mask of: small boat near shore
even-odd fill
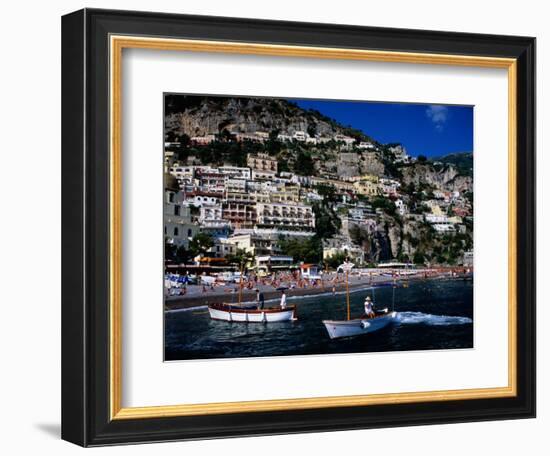
[[[349,273],[354,265],[346,261],[341,267],[345,272],[346,276],[346,290],[347,320],[322,320],[331,340],[332,339],[357,336],[373,332],[384,328],[395,320],[397,313],[393,310],[395,293],[395,283],[393,286],[392,309],[391,311],[387,309],[374,310],[374,315],[370,316],[365,316],[358,318],[350,318],[349,275]]]
[[[295,306],[289,306],[285,308],[277,307],[271,307],[263,309],[255,307],[250,307],[238,306],[225,303],[221,304],[212,304],[208,306],[208,309],[211,319],[232,322],[259,323],[263,323],[287,321],[291,321],[296,320]]]
[[[385,327],[395,320],[397,313],[394,311],[389,312],[387,308],[382,311],[378,312],[376,316],[371,318],[359,318],[348,320],[324,320],[323,322],[331,339],[356,336],[376,331]]]
[[[286,306],[286,299],[281,301],[281,306],[264,308],[263,305],[246,304],[242,303],[242,281],[244,269],[244,262],[242,260],[239,277],[239,283],[238,304],[230,303],[212,304],[208,305],[209,314],[211,319],[231,322],[254,323],[263,323],[289,321],[293,321],[297,320],[295,306]],[[285,288],[281,290],[284,293]]]

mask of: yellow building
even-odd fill
[[[378,183],[370,180],[363,180],[354,183],[354,190],[358,193],[362,195],[369,196],[375,196],[379,194],[379,188]]]

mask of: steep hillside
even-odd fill
[[[362,140],[369,139],[364,133],[342,125],[314,110],[304,110],[292,102],[282,99],[193,96],[166,95],[165,130],[166,134],[197,136],[220,133],[223,129],[234,132],[249,134],[259,131],[268,133],[275,130],[280,134],[291,135],[298,131],[304,131],[311,135],[328,136],[343,134]]]

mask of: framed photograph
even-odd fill
[[[85,9],[62,17],[62,142],[63,214],[62,259],[62,438],[82,446],[336,430],[535,417],[535,38]]]

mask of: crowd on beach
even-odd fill
[[[313,278],[311,279],[302,277],[298,271],[293,272],[278,272],[266,277],[261,277],[255,273],[251,273],[232,283],[222,279],[210,280],[206,281],[199,278],[197,285],[202,293],[207,293],[217,291],[221,291],[225,293],[237,293],[240,287],[243,291],[253,291],[259,289],[267,290],[271,289],[276,290],[283,288],[288,289],[315,289],[319,288],[323,289],[331,285],[335,286],[345,280],[340,274],[323,274],[322,278]],[[165,289],[168,295],[185,295],[191,283],[191,278],[187,275],[166,274],[165,279]]]
[[[259,290],[266,292],[284,289],[291,290],[312,290],[331,291],[335,293],[338,288],[345,284],[347,280],[350,285],[359,284],[371,284],[382,280],[386,281],[441,277],[463,277],[471,274],[471,269],[446,269],[426,269],[414,271],[404,274],[402,270],[374,270],[366,272],[357,272],[350,274],[346,280],[346,274],[339,272],[321,272],[318,276],[311,278],[305,277],[298,271],[285,271],[275,272],[267,276],[261,276],[253,272],[230,280],[224,279],[220,276],[216,277],[201,275],[197,277],[187,274],[165,274],[165,296],[186,296],[190,291],[193,295],[226,294],[253,292]]]

